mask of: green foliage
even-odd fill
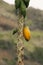
[[[16,9],[20,8],[21,1],[19,0],[15,0],[15,5]]]
[[[23,0],[24,3],[26,7],[27,8],[29,4],[30,0]]]
[[[35,47],[35,48],[34,52],[31,52],[30,54],[31,60],[37,61],[41,63],[42,65],[43,63],[43,48],[39,47]]]
[[[24,18],[25,18],[26,14],[26,7],[24,3],[23,2],[22,0],[21,2],[20,11]]]
[[[12,47],[12,46],[11,42],[3,40],[0,40],[0,48],[3,49],[8,49]]]
[[[4,57],[3,60],[4,61],[9,65],[16,65],[16,61],[14,59],[10,60],[8,58]]]
[[[16,29],[13,31],[13,35],[18,32],[18,29]]]
[[[29,3],[30,0],[15,0],[15,6],[17,10],[18,8],[21,14],[21,16],[22,14],[25,19],[26,14],[26,8],[28,7]]]
[[[24,51],[25,52],[25,56],[26,56],[25,59],[26,59],[27,56],[27,59],[29,59],[31,60],[30,63],[33,63],[33,64],[30,65],[36,65],[33,62],[37,61],[36,62],[39,62],[42,63],[41,65],[43,65],[43,48],[42,47],[43,47],[43,31],[31,31],[31,35],[32,37],[31,37],[31,40],[29,42],[26,42],[25,39],[23,41],[24,42],[25,50]],[[17,38],[16,37],[17,34],[16,35],[12,36],[12,31],[6,32],[3,31],[3,32],[0,32],[0,34],[2,37],[0,37],[0,39],[2,39],[3,42],[1,42],[1,40],[0,40],[0,44],[4,46],[4,44],[6,44],[5,47],[7,46],[7,48],[9,48],[7,51],[5,48],[6,52],[9,52],[9,54],[11,54],[11,56],[13,56],[14,59],[11,60],[9,60],[10,58],[7,58],[7,56],[2,58],[3,62],[5,62],[6,63],[6,65],[16,65],[16,62],[17,62],[17,58],[15,54],[16,54],[16,52],[17,50],[16,49],[17,48],[14,42],[15,42],[15,39],[17,41]],[[4,42],[3,40],[8,41],[9,40],[9,42]],[[27,62],[26,65],[29,65],[29,63]],[[37,36],[41,36],[37,38]],[[13,45],[13,48],[12,48],[12,45]],[[26,61],[29,61],[29,60],[26,60]],[[11,48],[9,48],[11,46]],[[13,37],[13,40],[12,40]],[[10,41],[10,44],[9,44]],[[14,46],[13,43],[14,43]],[[13,41],[14,40],[14,42]],[[4,43],[2,44],[2,43]],[[13,53],[15,53],[13,54]],[[8,45],[7,45],[8,44]],[[12,45],[11,45],[12,44]],[[37,46],[37,47],[36,47]],[[3,50],[4,51],[4,50]],[[10,51],[10,52],[9,51]],[[14,55],[14,56],[13,55]],[[32,61],[32,62],[31,61]],[[0,65],[1,65],[1,64]]]

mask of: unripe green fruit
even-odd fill
[[[24,3],[23,2],[22,0],[21,2],[20,11],[24,18],[25,18],[26,14],[26,7]]]
[[[21,0],[15,0],[15,5],[16,9],[20,8]]]
[[[26,7],[27,8],[29,4],[30,0],[23,0],[24,3]]]

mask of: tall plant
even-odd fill
[[[28,7],[30,0],[15,0],[15,2],[16,14],[17,12],[19,16],[18,27],[18,37],[17,50],[17,54],[18,60],[17,65],[24,65],[24,61],[23,63],[24,59],[24,47],[22,38],[23,32],[22,33],[23,29],[23,25],[26,15],[26,8]],[[13,32],[13,34],[14,34],[14,33]]]

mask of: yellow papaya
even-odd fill
[[[30,31],[28,27],[29,26],[24,26],[23,29],[23,35],[26,41],[29,41],[31,36]]]

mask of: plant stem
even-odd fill
[[[23,17],[21,17],[20,19],[19,17],[18,25],[19,29],[18,33],[18,37],[17,50],[17,54],[18,60],[17,65],[24,65],[24,46],[22,38],[23,34]]]

